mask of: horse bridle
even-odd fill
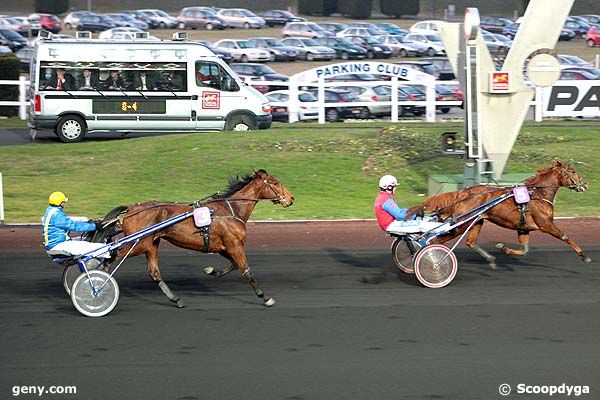
[[[288,203],[283,194],[277,192],[277,191],[274,184],[268,182],[268,179],[263,179],[261,178],[263,183],[266,186],[275,194],[275,198],[265,198],[265,200],[269,200],[274,202],[276,204],[287,205]]]
[[[567,187],[571,190],[574,190],[578,192],[584,191],[586,189],[586,185],[580,183],[580,180],[578,180],[574,179],[574,174],[570,171],[563,165],[562,167],[561,165],[561,173],[566,176],[566,178],[570,181],[575,183]]]

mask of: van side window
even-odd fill
[[[235,92],[240,90],[239,86],[233,77],[218,64],[213,62],[203,61],[196,61],[195,74],[196,85],[200,87],[207,87],[222,91]]]

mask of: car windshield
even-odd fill
[[[356,97],[356,96],[349,92],[339,92],[336,94],[338,94],[340,98],[348,102],[350,102],[355,101]]]
[[[276,74],[277,72],[270,67],[265,65],[261,65],[263,64],[254,66],[253,67],[254,72],[258,74],[258,75],[271,74]]]
[[[576,56],[567,55],[563,57],[570,63],[573,64],[589,64],[586,61]]]
[[[401,41],[402,40],[394,36],[388,36],[386,37],[380,37],[380,38],[383,43],[383,40],[387,40],[387,43],[399,44]]]
[[[25,40],[23,37],[14,31],[10,29],[0,29],[0,33],[6,38],[12,41],[18,41],[20,42]]]
[[[298,97],[301,102],[316,102],[317,100],[317,99],[313,94],[309,93],[300,93]]]
[[[407,93],[415,95],[421,95],[424,93],[415,86],[408,86],[409,85],[399,87]]]
[[[163,17],[170,17],[170,15],[165,12],[161,10],[156,10],[155,13],[160,16]]]
[[[250,11],[248,10],[240,10],[241,14],[247,17],[256,17],[256,15]]]
[[[428,41],[435,42],[441,42],[441,37],[437,35],[425,35]]]
[[[274,47],[285,46],[285,44],[279,40],[275,39],[265,39],[266,44],[269,46]]]
[[[382,44],[381,41],[374,37],[368,36],[363,37],[363,39],[369,44]]]
[[[216,11],[211,9],[205,8],[207,9],[202,9],[202,12],[206,15],[210,17],[218,16],[217,15]]]
[[[251,48],[251,47],[247,41],[238,41],[234,42],[240,47],[238,48]]]
[[[342,44],[349,45],[354,45],[349,39],[345,38],[341,38],[337,39],[337,42]]]
[[[312,47],[315,46],[320,46],[319,43],[312,39],[308,39],[302,39],[300,40],[304,45]]]
[[[310,23],[312,24],[307,24],[307,28],[308,27],[314,31],[325,31],[325,29],[318,25],[314,23]]]
[[[153,12],[149,11],[142,11],[141,14],[147,17],[156,17],[156,16]]]
[[[285,11],[279,11],[280,15],[284,16],[285,17],[292,18],[296,18],[296,16],[289,12]]]
[[[414,42],[406,37],[406,36],[403,37],[398,39],[401,43],[410,44],[414,44]]]

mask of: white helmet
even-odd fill
[[[394,187],[398,185],[397,179],[394,176],[390,175],[385,175],[380,178],[379,183],[379,187],[383,190],[392,190],[393,188]]]

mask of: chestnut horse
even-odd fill
[[[553,160],[550,166],[537,171],[535,175],[524,181],[522,185],[527,187],[530,193],[530,202],[523,206],[519,206],[511,197],[487,211],[476,221],[467,234],[466,244],[487,260],[492,268],[496,268],[495,257],[477,245],[478,237],[485,220],[492,222],[499,226],[517,231],[520,249],[513,249],[501,243],[496,244],[497,248],[510,255],[526,255],[529,250],[529,232],[537,230],[547,233],[567,243],[579,256],[584,262],[591,262],[590,258],[584,255],[582,249],[561,230],[553,221],[555,196],[560,187],[567,187],[580,193],[587,189],[588,185],[572,166],[558,160]],[[513,188],[507,187],[472,186],[458,191],[445,193],[428,197],[422,205],[425,211],[434,212],[444,218],[453,218],[476,207],[510,192]],[[434,241],[438,243],[443,243],[460,235],[468,228],[470,224],[466,223],[445,235],[437,237]]]
[[[216,194],[200,204],[211,209],[212,217],[209,234],[206,241],[195,225],[192,217],[141,239],[138,243],[125,246],[119,250],[117,258],[121,258],[131,250],[130,256],[145,254],[150,277],[157,283],[165,295],[180,308],[184,306],[181,300],[173,293],[162,279],[158,262],[158,251],[161,238],[179,247],[187,249],[220,254],[230,261],[230,265],[223,271],[216,271],[211,267],[204,269],[207,274],[220,277],[237,268],[251,285],[258,297],[262,299],[265,306],[271,306],[276,302],[271,298],[265,298],[264,293],[258,286],[250,270],[244,248],[246,237],[246,224],[258,200],[269,200],[286,208],[293,204],[294,198],[285,186],[263,169],[252,174],[231,179],[227,190],[221,194]],[[174,216],[191,211],[194,206],[169,203],[146,202],[127,207],[122,223],[123,234],[127,236]]]

